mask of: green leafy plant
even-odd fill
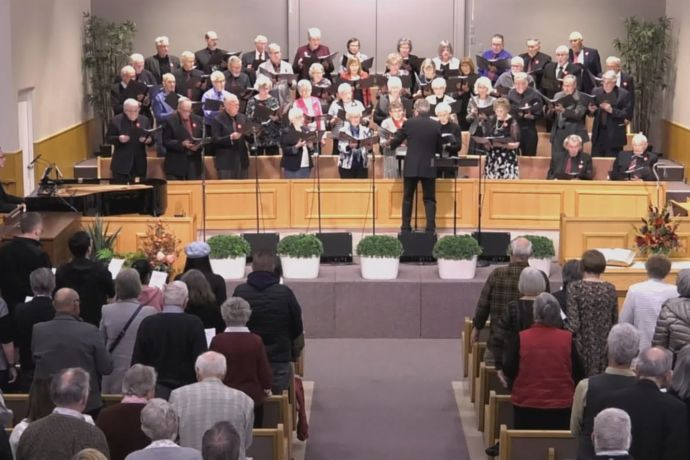
[[[555,248],[553,242],[550,238],[542,236],[534,235],[525,235],[524,237],[532,243],[532,258],[539,259],[549,259],[555,256]]]
[[[243,237],[235,235],[215,235],[208,239],[207,243],[210,247],[210,253],[209,257],[212,259],[221,259],[243,257],[250,255],[251,251],[250,244]]]
[[[635,83],[635,97],[634,118],[632,124],[634,132],[643,132],[649,136],[653,122],[655,113],[660,109],[661,94],[667,86],[672,63],[671,46],[671,19],[663,15],[655,20],[647,20],[630,17],[626,18],[624,24],[626,37],[614,39],[613,44],[623,62],[623,68],[632,75]]]
[[[122,229],[121,227],[113,232],[110,231],[109,223],[104,223],[101,217],[96,217],[91,225],[86,228],[86,232],[90,235],[92,246],[92,257],[97,260],[108,261],[114,257],[114,245]]]
[[[441,238],[435,243],[432,254],[436,259],[455,260],[471,260],[473,257],[478,256],[482,253],[482,249],[476,239],[469,235],[449,235]]]
[[[356,248],[357,255],[367,257],[394,258],[399,258],[403,252],[403,248],[401,243],[396,237],[384,235],[370,235],[361,239]]]
[[[309,234],[299,234],[295,235],[289,235],[280,240],[277,246],[277,252],[279,256],[302,258],[320,257],[323,253],[323,244],[316,236]]]

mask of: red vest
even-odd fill
[[[511,395],[511,401],[515,406],[543,409],[559,409],[571,407],[574,390],[574,383],[572,377],[572,334],[567,331],[535,323],[532,327],[519,333],[520,339],[520,357],[518,374],[514,382]]]

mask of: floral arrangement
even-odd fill
[[[169,231],[168,227],[159,220],[152,224],[148,225],[145,238],[140,249],[145,255],[145,257],[151,265],[152,269],[168,273],[172,273],[173,265],[179,256],[179,251],[178,246],[181,242],[173,233]]]
[[[659,254],[668,255],[671,251],[680,248],[678,236],[676,232],[679,222],[672,220],[668,211],[651,205],[648,210],[647,219],[641,219],[643,224],[639,228],[635,227],[636,232],[635,243],[640,255]]]

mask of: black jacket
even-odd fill
[[[543,75],[544,66],[552,60],[551,56],[542,52],[538,52],[533,58],[527,52],[519,55],[524,60],[524,72],[531,72],[535,81],[535,86],[538,88],[542,87],[540,86]]]
[[[98,327],[100,323],[102,306],[108,303],[108,298],[115,296],[114,285],[111,274],[105,265],[98,261],[93,261],[83,258],[77,258],[58,267],[55,278],[56,289],[67,287],[75,290],[80,296],[80,315],[83,320]]]
[[[17,206],[19,204],[23,203],[24,200],[22,198],[8,194],[4,189],[3,185],[0,182],[0,213],[5,213],[13,211]]]
[[[141,177],[146,177],[146,144],[139,141],[139,137],[134,135],[137,128],[146,129],[150,129],[150,122],[146,117],[139,115],[138,119],[133,122],[123,114],[119,114],[112,119],[109,125],[106,135],[107,142],[115,147],[111,163],[111,171],[115,174],[131,175]],[[121,143],[119,139],[119,135],[127,135],[130,137],[127,143]]]
[[[232,169],[236,164],[236,157],[240,158],[240,164],[242,168],[248,168],[249,164],[248,150],[246,141],[244,137],[236,140],[231,140],[228,136],[239,129],[237,125],[241,126],[247,122],[245,114],[238,113],[236,117],[232,118],[223,110],[212,120],[211,129],[213,140],[215,147],[215,164],[217,169]]]
[[[635,169],[640,168],[644,168],[639,171],[630,175],[626,173],[630,168],[633,157],[633,152],[629,151],[621,151],[617,156],[613,164],[611,175],[611,179],[616,180],[624,180],[629,178],[629,176],[639,177],[645,181],[655,181],[656,179],[652,168],[658,159],[655,153],[650,152],[646,152],[642,155],[641,159],[636,161]]]
[[[31,348],[33,326],[38,323],[53,320],[55,313],[51,297],[39,296],[41,297],[34,297],[29,303],[21,303],[16,306],[14,314],[15,322],[15,328],[14,341],[15,347],[19,348],[19,362],[21,366],[22,373],[34,370],[34,366]]]
[[[462,146],[462,132],[460,127],[456,122],[449,121],[446,125],[441,125],[442,147],[449,156],[457,156]]]
[[[204,91],[205,86],[203,86],[202,76],[204,75],[202,71],[196,68],[189,71],[186,71],[181,68],[172,74],[176,77],[176,92],[185,96],[193,101],[200,101]],[[193,86],[192,82],[196,82]],[[201,112],[200,108],[197,112]]]
[[[300,305],[291,289],[279,283],[279,278],[272,273],[259,271],[250,273],[247,278],[247,282],[236,287],[233,296],[240,297],[249,302],[252,312],[248,325],[251,332],[261,336],[270,362],[290,362],[297,358],[293,353],[293,341],[303,333],[302,313]]]
[[[541,91],[548,97],[553,98],[553,96],[561,90],[562,83],[557,77],[558,66],[557,62],[550,62],[544,66],[541,81]],[[564,75],[562,76],[575,75],[578,79],[578,89],[580,86],[580,81],[579,77],[580,69],[575,65],[569,62],[565,65]]]
[[[427,116],[418,116],[406,121],[403,125],[396,133],[390,145],[391,150],[394,150],[407,139],[407,152],[404,164],[403,177],[436,178],[436,171],[431,163],[436,153],[441,153],[442,147],[442,143],[441,124]]]
[[[154,77],[157,83],[160,84],[162,81],[162,75],[175,72],[176,70],[180,68],[180,61],[178,57],[170,55],[167,56],[170,66],[167,68],[161,68],[161,63],[156,55],[146,58],[145,63],[145,69],[151,73]]]
[[[593,114],[592,141],[593,144],[602,143],[605,145],[616,146],[622,149],[626,145],[627,140],[625,120],[632,118],[631,102],[628,91],[621,88],[616,87],[612,90],[617,100],[612,104],[612,113],[608,113],[601,109],[597,109]],[[603,88],[599,87],[592,91],[592,96],[600,96],[604,94]],[[605,126],[602,117],[606,117]],[[605,136],[605,139],[600,139],[601,136]]]
[[[596,87],[596,83],[592,79],[589,74],[590,73],[596,77],[600,76],[602,72],[600,56],[598,50],[593,48],[583,47],[584,63],[578,63],[577,65],[581,68],[580,72],[582,76],[582,90],[587,93],[591,93],[591,90]],[[569,51],[569,61],[573,62],[574,55],[571,48]]]
[[[18,303],[24,302],[25,297],[33,295],[29,280],[30,273],[35,269],[44,267],[52,268],[49,256],[42,248],[39,242],[32,239],[16,236],[0,248],[0,291],[11,312]]]
[[[283,155],[280,164],[281,168],[292,171],[300,170],[303,148],[296,148],[295,146],[300,140],[293,126],[290,126],[282,131],[280,143]],[[309,160],[309,167],[313,167],[312,159],[313,149],[308,148]]]
[[[214,55],[220,54],[224,55],[228,52],[219,48],[214,49],[213,51],[207,48],[203,49],[195,52],[195,66],[205,74],[209,74],[213,71],[212,67],[209,62]],[[220,66],[219,68],[214,70],[220,70]],[[228,61],[225,58],[224,61]]]
[[[183,146],[183,140],[193,140],[191,136],[182,122],[179,112],[168,117],[164,126],[162,135],[163,143],[166,149],[164,164],[164,172],[168,174],[185,177],[189,174],[189,161],[200,161],[201,148],[196,151],[189,150]],[[193,137],[198,138],[202,138],[203,123],[203,119],[195,114],[191,114],[191,118]]]
[[[592,159],[590,155],[580,151],[573,159],[571,163],[571,172],[578,172],[577,179],[592,180],[594,176],[593,173],[593,168]],[[556,179],[558,174],[566,173],[566,168],[570,155],[567,154],[553,158],[547,175],[547,179]]]

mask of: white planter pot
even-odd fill
[[[246,257],[242,256],[240,257],[221,259],[210,259],[210,261],[213,272],[221,276],[225,279],[242,279],[245,275]]]
[[[284,256],[280,256],[283,273],[284,278],[291,279],[314,279],[318,277],[320,264],[320,257],[300,258]]]
[[[551,268],[551,259],[542,259],[530,258],[528,261],[530,267],[540,270],[545,273],[548,278],[550,276]]]
[[[364,279],[375,280],[389,280],[397,278],[399,269],[399,258],[367,257],[360,257],[361,274]]]
[[[442,279],[473,279],[476,271],[477,256],[475,256],[469,260],[458,260],[438,259],[438,267],[439,277]]]

